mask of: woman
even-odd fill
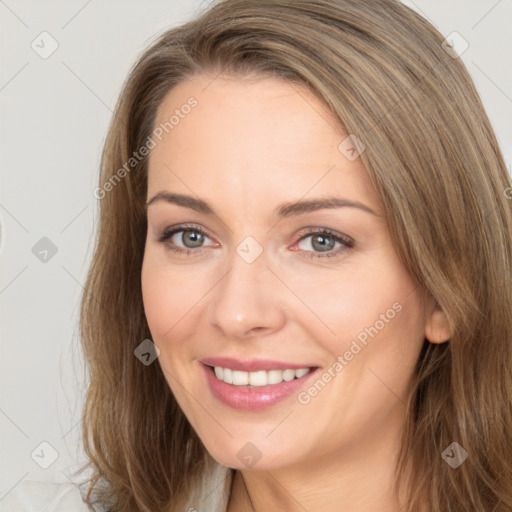
[[[512,287],[512,233],[511,184],[496,138],[469,75],[455,52],[428,22],[395,0],[256,1],[226,0],[197,19],[165,33],[140,58],[124,84],[104,149],[100,184],[94,193],[101,201],[100,231],[82,302],[81,332],[90,381],[83,422],[85,447],[93,473],[86,502],[102,510],[187,511],[338,510],[351,511],[512,511]]]

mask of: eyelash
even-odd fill
[[[313,259],[339,256],[343,252],[354,247],[354,243],[352,239],[335,233],[325,227],[320,229],[308,231],[297,242],[297,243],[313,235],[325,235],[340,243],[344,246],[335,251],[330,251],[322,254],[314,251],[305,251],[304,256]],[[174,228],[164,230],[158,238],[158,242],[163,243],[169,251],[185,256],[189,255],[196,256],[200,253],[202,248],[192,249],[184,248],[180,248],[167,242],[177,233],[188,231],[195,232],[210,238],[208,232],[194,225],[181,225]]]

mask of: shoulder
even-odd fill
[[[13,489],[0,494],[0,512],[88,512],[92,510],[83,502],[80,489],[72,483],[61,483],[41,482],[29,480],[24,480]],[[195,486],[184,512],[191,512],[205,510],[212,512],[225,512],[228,504],[231,488],[233,470],[218,463],[212,463]]]
[[[0,512],[87,512],[91,510],[82,500],[80,489],[72,483],[63,483],[41,482],[29,480],[24,480],[11,490],[3,493],[3,497],[0,497]]]
[[[208,468],[203,475],[201,481],[197,482],[193,492],[189,499],[188,503],[183,512],[194,512],[206,510],[210,512],[225,512],[228,505],[233,475],[233,470],[214,461]]]

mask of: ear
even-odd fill
[[[438,306],[436,306],[427,317],[425,329],[425,336],[429,342],[438,344],[439,343],[448,342],[452,335],[451,328],[447,317],[443,310]]]

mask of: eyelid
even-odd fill
[[[329,228],[313,226],[309,226],[301,229],[299,233],[299,241],[308,236],[315,234],[327,234],[335,238],[340,238],[345,242],[349,244],[353,244],[355,243],[353,239],[347,235],[336,231]]]

